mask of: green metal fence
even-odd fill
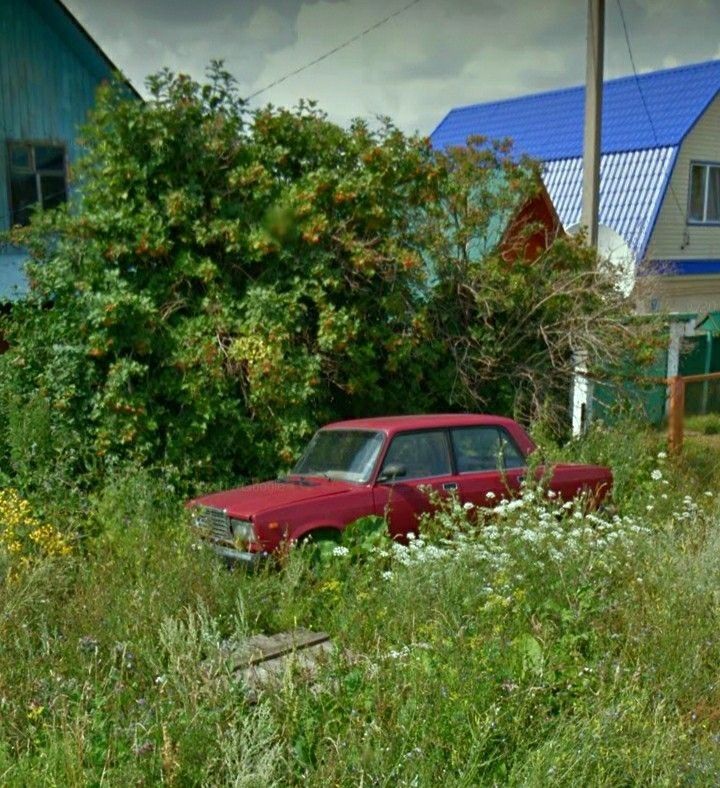
[[[652,363],[641,369],[626,367],[604,381],[595,383],[591,408],[591,418],[613,423],[622,414],[630,412],[656,426],[660,426],[666,418],[667,386],[661,383],[653,384],[636,382],[641,379],[652,380],[662,380],[668,376],[668,350],[660,350]],[[681,342],[678,375],[682,376],[706,374],[720,372],[720,335],[709,332],[690,337],[684,337]],[[687,386],[686,390],[685,415],[704,415],[710,413],[720,413],[720,381],[705,381]]]

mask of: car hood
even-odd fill
[[[358,485],[340,481],[313,478],[302,481],[272,481],[236,488],[199,497],[189,502],[188,507],[207,506],[227,510],[229,515],[239,518],[249,518],[266,511],[313,500],[317,500],[356,490]]]

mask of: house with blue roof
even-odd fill
[[[664,310],[691,322],[683,331],[692,333],[696,316],[720,309],[720,60],[605,81],[603,99],[599,221],[606,238],[613,238],[625,248],[638,311],[644,313]],[[494,139],[512,138],[516,153],[527,154],[543,163],[543,180],[564,228],[571,230],[579,224],[581,213],[584,86],[580,86],[452,109],[430,135],[433,146],[440,149],[465,144],[471,134]]]
[[[80,153],[77,141],[78,129],[86,120],[98,86],[110,78],[117,69],[86,31],[59,0],[1,0],[0,5],[0,230],[27,223],[35,205],[51,208],[66,201],[69,193],[68,169]],[[0,246],[0,303],[6,303],[21,297],[27,288],[23,267],[25,256],[21,250]]]

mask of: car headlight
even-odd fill
[[[255,535],[252,521],[234,519],[230,518],[229,522],[231,531],[234,539],[241,541],[254,541]]]

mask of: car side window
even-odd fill
[[[383,469],[392,464],[401,464],[406,471],[401,480],[407,480],[452,474],[452,467],[447,439],[444,431],[426,431],[401,434],[394,437],[383,463]]]
[[[467,473],[496,470],[503,470],[524,467],[527,462],[506,431],[496,427],[476,427],[458,428],[451,430],[451,437],[458,473]]]

